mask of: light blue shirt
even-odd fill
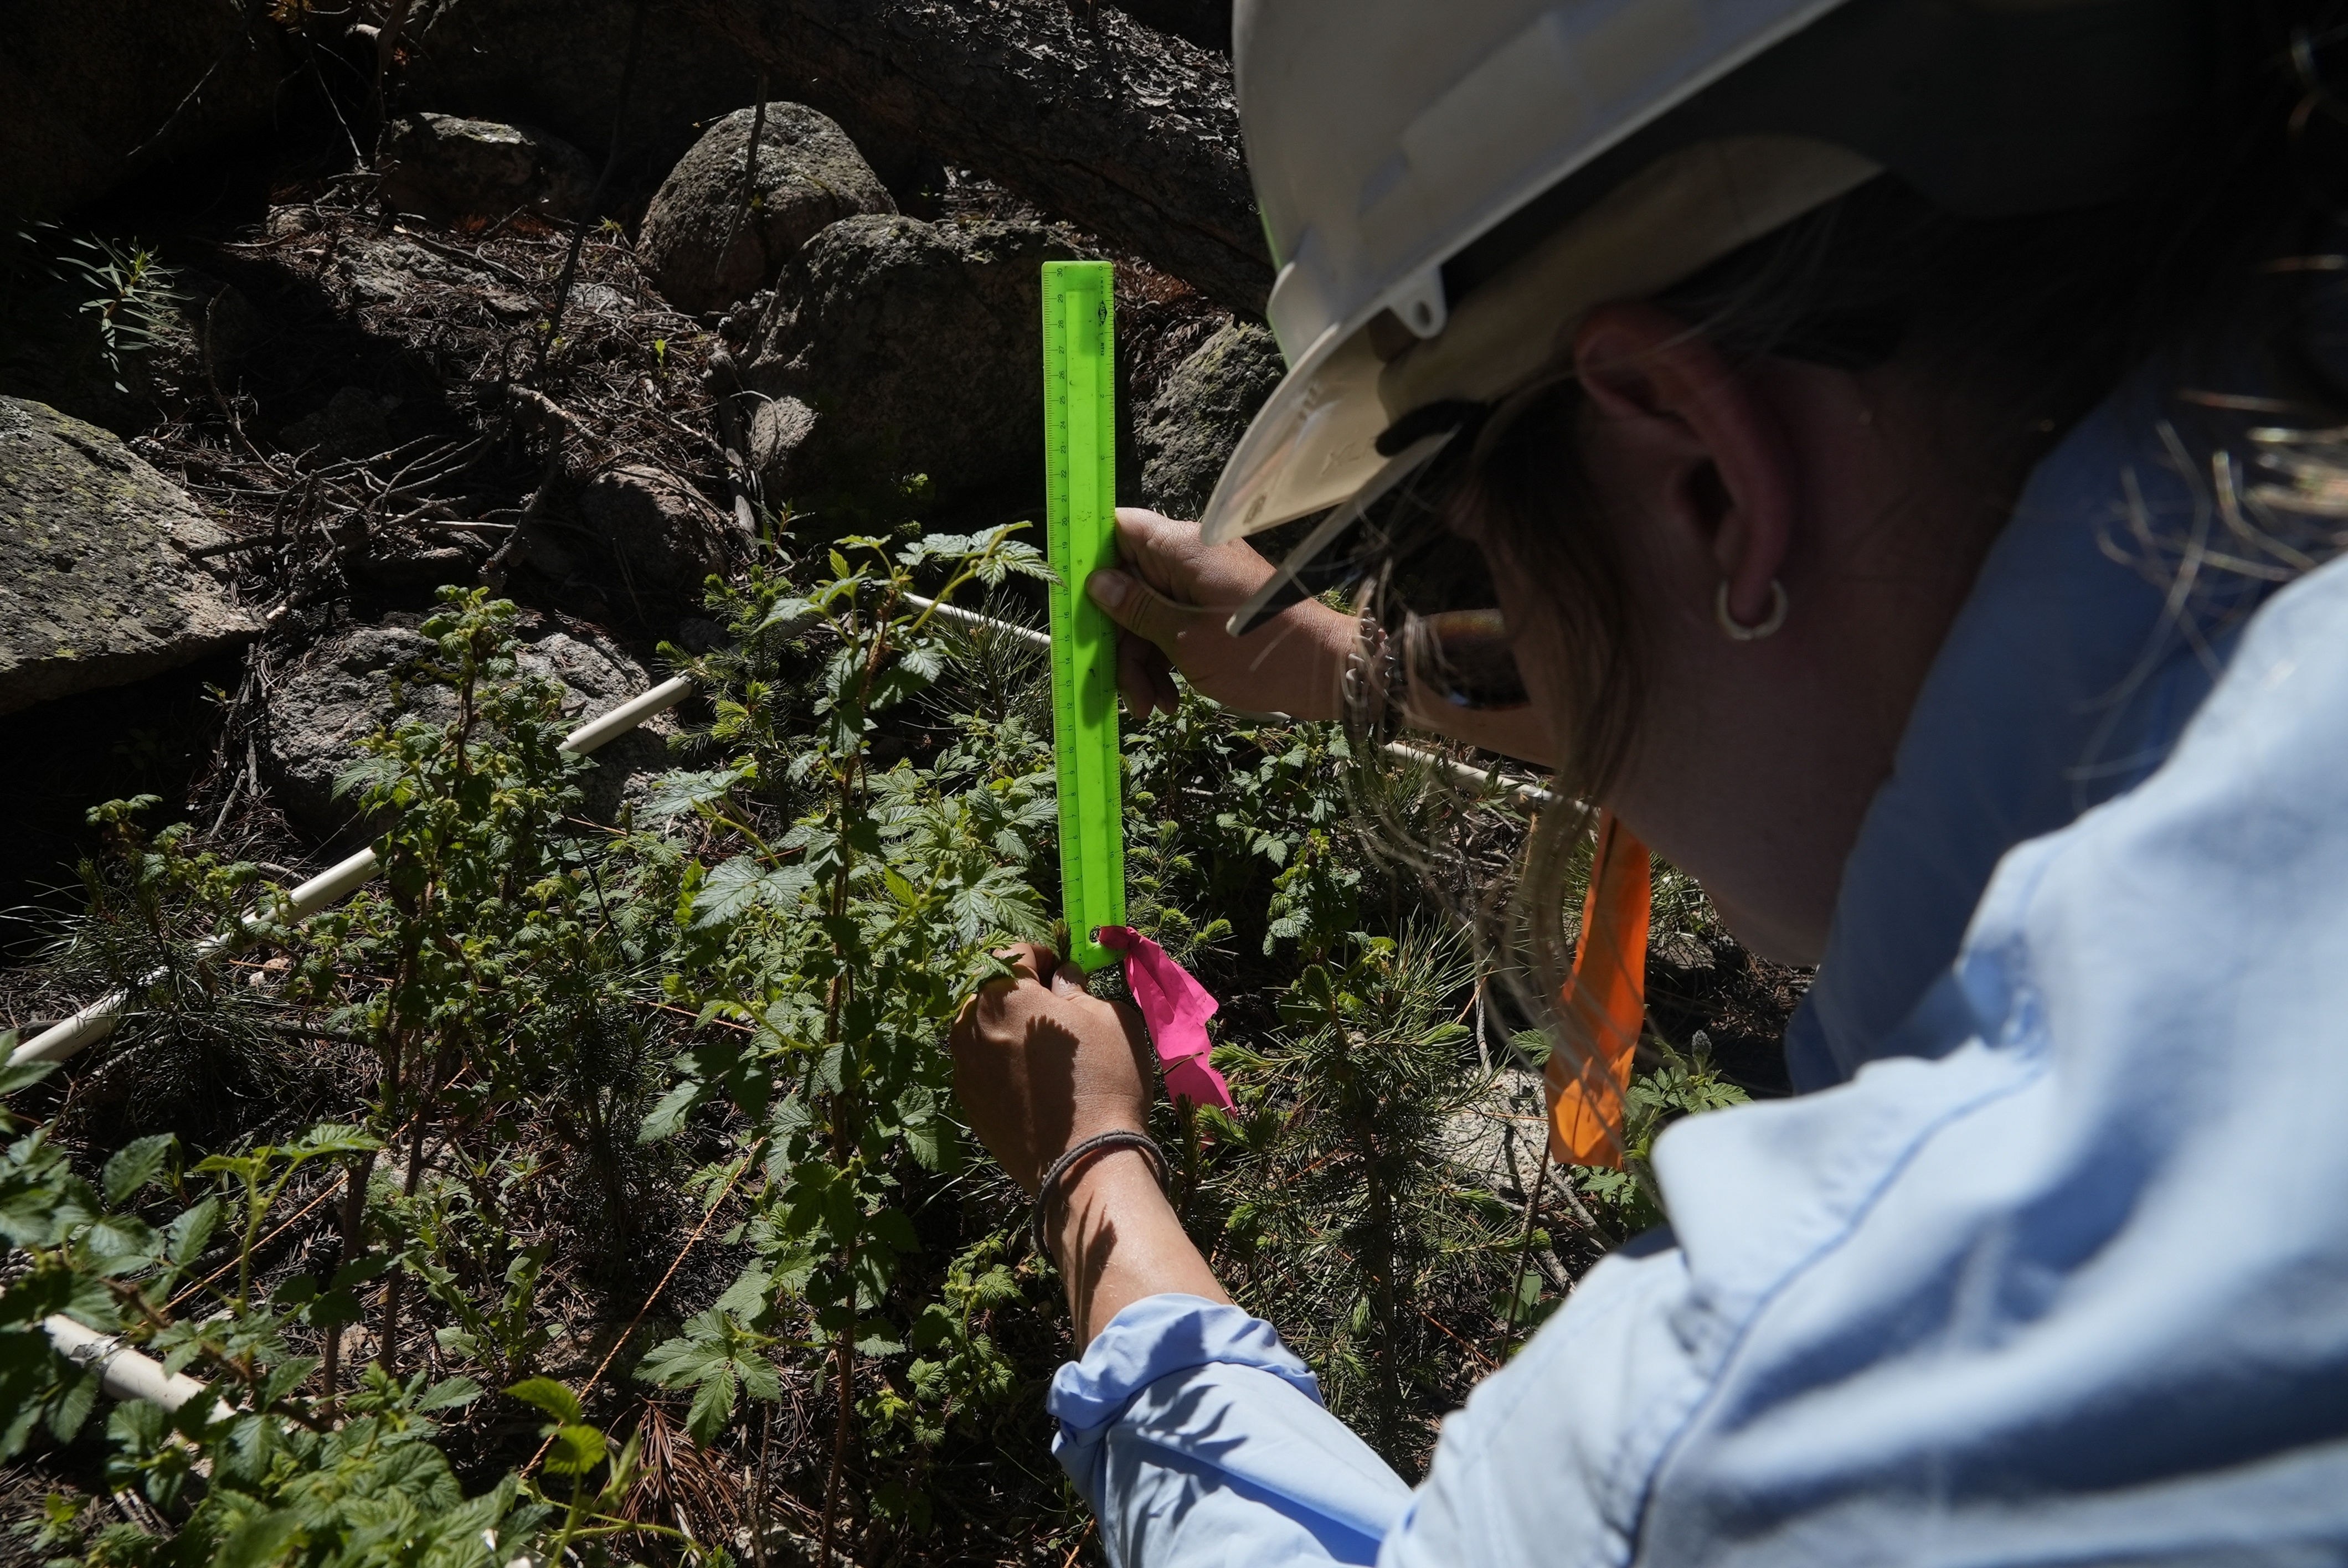
[[[1121,1564],[1385,1563],[2338,1563],[2348,1559],[2348,561],[2310,574],[2199,653],[2165,620],[2162,594],[2096,550],[2130,470],[2168,528],[2193,527],[2192,491],[2160,458],[2146,410],[2116,399],[2044,464],[1926,684],[1897,764],[1854,852],[1829,957],[1794,1048],[1810,1094],[1690,1118],[1661,1138],[1655,1167],[1674,1225],[1601,1262],[1527,1348],[1447,1420],[1426,1482],[1411,1492],[1320,1406],[1309,1374],[1261,1322],[1192,1297],[1156,1296],[1128,1308],[1054,1382],[1058,1451]]]

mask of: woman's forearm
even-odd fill
[[[1358,636],[1356,618],[1324,604],[1292,607],[1275,624],[1289,641],[1285,661],[1259,651],[1250,662],[1268,667],[1263,680],[1251,687],[1258,694],[1253,704],[1240,701],[1234,705],[1267,707],[1305,720],[1334,720],[1343,716],[1343,680]],[[1463,708],[1413,689],[1403,704],[1406,722],[1415,729],[1544,767],[1556,766],[1549,729],[1530,704],[1494,710]],[[1273,627],[1252,635],[1271,636]]]
[[[1497,710],[1462,709],[1440,702],[1425,705],[1414,702],[1404,710],[1411,726],[1483,750],[1546,768],[1556,766],[1547,726],[1539,721],[1530,706]]]
[[[1189,1236],[1140,1153],[1120,1148],[1095,1157],[1065,1182],[1046,1230],[1068,1293],[1072,1322],[1079,1352],[1124,1307],[1150,1296],[1177,1292],[1226,1304],[1231,1299]]]

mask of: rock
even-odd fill
[[[1440,1141],[1450,1162],[1470,1184],[1520,1204],[1539,1169],[1545,1132],[1546,1100],[1540,1072],[1504,1064],[1475,1102],[1447,1117]]]
[[[695,313],[722,309],[773,282],[811,237],[834,221],[856,215],[895,213],[895,202],[858,149],[836,123],[801,104],[769,102],[759,132],[754,199],[745,210],[746,167],[756,109],[738,109],[710,127],[665,179],[647,210],[637,244],[658,289],[678,309]]]
[[[239,138],[268,130],[277,109],[278,86],[292,64],[283,33],[246,0],[77,0],[68,5],[17,0],[0,15],[0,210],[15,216],[52,215],[100,196],[129,176],[218,150]]]
[[[476,580],[488,549],[450,545],[430,546],[404,534],[386,534],[371,538],[365,559],[354,564],[359,574],[376,586],[390,589],[427,589],[453,584],[469,584]]]
[[[330,268],[354,302],[361,306],[396,303],[418,281],[475,289],[492,298],[509,289],[491,271],[395,236],[345,234],[336,241],[331,256]]]
[[[543,126],[601,159],[611,142],[637,0],[426,0],[408,25],[405,101],[454,113]],[[664,5],[649,6],[615,176],[622,186],[648,190],[694,140],[699,125],[754,97],[757,68],[729,44]]]
[[[598,474],[582,487],[578,501],[581,516],[622,565],[623,581],[697,604],[704,578],[726,566],[735,531],[729,520],[688,485],[658,468],[626,465]]]
[[[499,218],[524,207],[546,217],[568,220],[584,216],[595,184],[595,171],[583,153],[551,133],[527,127],[429,113],[398,116],[386,126],[379,145],[380,196],[394,208],[439,220],[466,216]]]
[[[720,622],[702,617],[686,617],[680,620],[676,630],[675,642],[687,652],[695,655],[705,654],[715,649],[732,645],[727,627]]]
[[[601,160],[612,145],[619,87],[638,6],[635,0],[426,0],[407,26],[405,101],[436,109],[545,127]],[[618,211],[653,190],[708,125],[758,97],[758,63],[684,6],[663,3],[645,9],[643,41],[606,211]],[[901,197],[919,188],[911,182],[933,163],[913,138],[854,116],[854,106],[829,102],[817,83],[792,80],[789,90],[840,121],[866,157]]]
[[[357,386],[344,386],[324,405],[283,428],[278,442],[286,450],[302,456],[311,466],[370,456],[388,449],[394,444],[385,409],[373,395]]]
[[[1232,45],[1232,0],[1121,0],[1117,8],[1149,26],[1177,35],[1205,48],[1228,56]]]
[[[1220,330],[1172,371],[1140,418],[1134,440],[1142,463],[1140,492],[1144,504],[1169,517],[1189,519],[1200,517],[1223,468],[1255,415],[1284,374],[1284,363],[1271,332],[1260,326],[1234,322]]]
[[[275,689],[264,765],[275,797],[296,825],[325,841],[347,838],[354,827],[352,802],[333,794],[334,781],[366,756],[362,743],[396,715],[389,681],[395,670],[432,654],[434,645],[415,628],[422,617],[396,615],[324,639],[286,673]],[[556,679],[566,688],[565,713],[576,723],[617,706],[656,683],[624,651],[584,627],[526,616],[517,663],[524,673]],[[664,714],[599,749],[585,783],[588,813],[601,821],[615,816],[633,779],[669,769],[665,736],[676,733],[673,716]],[[407,711],[432,722],[445,722],[454,714],[454,698],[444,686],[407,685]]]
[[[962,494],[1012,479],[1040,478],[1043,431],[1036,362],[1042,261],[1078,258],[1083,253],[1041,224],[957,221],[933,226],[907,217],[865,216],[845,219],[819,233],[801,254],[794,308],[779,317],[747,382],[763,399],[753,420],[751,446],[772,496],[788,498],[819,486],[926,475],[940,496]]]
[[[226,538],[191,498],[105,431],[39,404],[0,396],[0,713],[88,689],[128,683],[188,662],[259,632],[259,623],[234,602],[221,584],[187,552]]]

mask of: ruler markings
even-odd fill
[[[1045,262],[1043,272],[1048,556],[1060,579],[1050,590],[1050,641],[1064,910],[1070,932],[1068,958],[1088,973],[1121,957],[1091,939],[1095,928],[1125,924],[1121,781],[1115,671],[1117,627],[1082,591],[1090,572],[1115,561],[1114,525],[1116,429],[1112,268],[1108,262]]]

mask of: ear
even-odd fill
[[[1700,333],[1660,309],[1643,303],[1616,303],[1594,309],[1575,330],[1574,354],[1579,379],[1600,417],[1612,425],[1617,450],[1628,459],[1631,497],[1645,526],[1668,530],[1673,544],[1704,559],[1727,586],[1730,612],[1748,625],[1765,618],[1791,546],[1798,497],[1797,470],[1789,443],[1771,406],[1748,380],[1739,375]]]

